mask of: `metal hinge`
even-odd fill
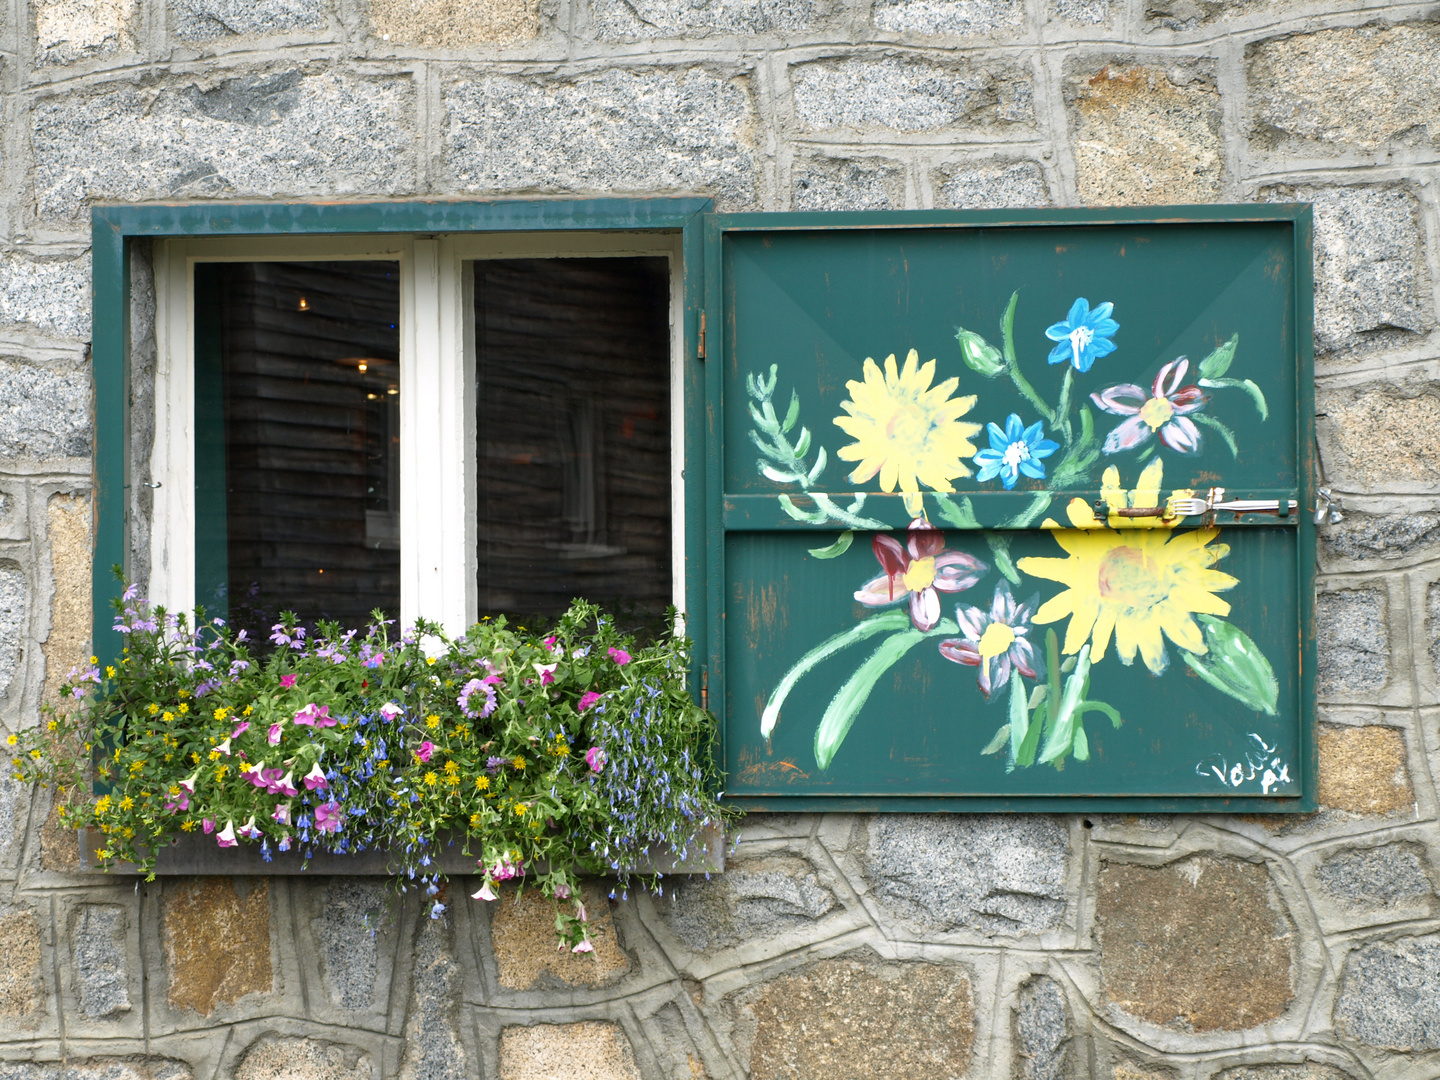
[[[702,710],[708,711],[708,668],[702,668],[701,703]]]
[[[703,362],[707,357],[706,342],[706,314],[703,310],[700,314],[699,323],[698,341],[697,358]]]

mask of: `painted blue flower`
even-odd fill
[[[1089,370],[1095,359],[1106,356],[1117,348],[1110,338],[1120,327],[1110,316],[1114,305],[1110,302],[1102,303],[1092,311],[1086,298],[1076,298],[1065,321],[1054,324],[1045,331],[1047,337],[1057,343],[1048,355],[1049,364],[1072,363],[1076,371],[1083,373]]]
[[[1011,413],[1003,430],[992,422],[987,425],[990,447],[977,452],[972,459],[980,466],[976,479],[983,483],[1000,476],[1006,489],[1013,489],[1020,473],[1035,479],[1045,477],[1045,468],[1040,459],[1050,456],[1059,448],[1059,444],[1043,437],[1043,423],[1039,421],[1025,429],[1018,415]]]

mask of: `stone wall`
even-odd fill
[[[0,12],[0,735],[35,722],[40,694],[89,652],[90,400],[87,205],[96,200],[283,198],[481,193],[705,193],[730,209],[958,207],[1304,199],[1316,206],[1316,332],[1320,458],[1347,511],[1320,544],[1320,813],[1304,818],[760,816],[742,825],[725,875],[675,883],[664,897],[590,898],[600,926],[593,957],[555,952],[547,910],[532,897],[480,907],[455,893],[439,922],[370,879],[170,879],[147,886],[75,873],[75,843],[51,821],[45,797],[0,780],[0,1080],[196,1080],[218,1078],[598,1078],[1103,1077],[1107,1080],[1394,1080],[1440,1074],[1440,804],[1440,338],[1435,331],[1440,133],[1440,23],[1432,7],[1374,0],[255,0],[10,0]]]

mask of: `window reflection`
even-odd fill
[[[365,626],[376,607],[394,617],[399,607],[399,273],[395,262],[336,262],[205,263],[196,266],[197,598],[263,642],[280,610],[294,610],[306,623],[332,618],[349,628]]]
[[[474,263],[477,450],[478,595],[481,614],[553,619],[579,595],[613,609],[632,626],[658,625],[672,597],[671,571],[668,262],[661,258],[501,259]]]

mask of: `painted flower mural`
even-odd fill
[[[1060,448],[1058,443],[1045,438],[1043,421],[1037,421],[1028,427],[1024,426],[1018,414],[1011,413],[1007,419],[1004,430],[992,422],[987,425],[990,447],[977,452],[973,460],[980,467],[975,478],[982,483],[999,476],[1006,490],[1013,489],[1021,474],[1034,479],[1043,479],[1045,475],[1043,460]]]
[[[940,592],[955,593],[970,588],[986,572],[986,565],[967,553],[946,549],[944,535],[922,519],[911,523],[906,546],[887,534],[877,534],[871,545],[883,571],[854,593],[855,599],[868,607],[884,607],[908,599],[911,621],[916,629],[929,632],[941,618]]]
[[[1089,640],[1092,663],[1103,658],[1113,633],[1117,652],[1123,664],[1132,664],[1138,651],[1146,666],[1158,676],[1169,664],[1164,638],[1194,654],[1203,655],[1208,649],[1194,614],[1229,615],[1231,605],[1213,594],[1238,585],[1238,578],[1209,568],[1230,552],[1226,544],[1210,545],[1220,534],[1215,527],[1177,533],[1170,528],[1121,530],[1091,527],[1083,514],[1072,515],[1073,530],[1064,529],[1051,519],[1045,521],[1067,558],[1023,558],[1017,563],[1022,572],[1066,585],[1066,589],[1043,604],[1034,616],[1037,624],[1049,623],[1070,616],[1062,651],[1073,655]]]
[[[1008,583],[1002,582],[996,587],[990,610],[962,605],[957,609],[957,622],[963,637],[942,640],[939,644],[940,655],[956,663],[979,668],[978,685],[988,700],[997,689],[1009,684],[1012,668],[1029,679],[1041,679],[1044,667],[1030,635],[1030,623],[1038,601],[1038,595],[1018,604],[1012,596]]]
[[[1114,306],[1111,302],[1103,302],[1092,311],[1086,298],[1076,298],[1065,319],[1050,326],[1045,332],[1046,337],[1057,343],[1051,350],[1047,358],[1049,364],[1070,363],[1075,371],[1082,374],[1089,371],[1095,360],[1113,353],[1117,347],[1111,339],[1120,328],[1118,323],[1110,317]]]
[[[1161,367],[1148,394],[1137,384],[1118,384],[1090,394],[1091,400],[1106,413],[1129,417],[1107,435],[1102,447],[1104,453],[1113,454],[1141,447],[1154,435],[1166,446],[1179,453],[1195,453],[1201,448],[1201,433],[1190,415],[1202,409],[1208,397],[1197,385],[1181,385],[1189,366],[1188,358],[1182,357]]]
[[[976,670],[976,685],[986,701],[1007,700],[1006,720],[980,753],[1004,755],[1004,770],[1092,760],[1086,717],[1099,715],[1120,729],[1122,714],[1097,696],[1108,682],[1093,673],[1111,654],[1130,667],[1138,656],[1153,677],[1167,672],[1173,646],[1203,682],[1259,712],[1274,714],[1279,686],[1263,653],[1244,632],[1224,620],[1232,606],[1220,595],[1240,582],[1215,566],[1230,553],[1215,527],[1184,529],[1176,500],[1194,501],[1190,489],[1165,490],[1162,460],[1151,459],[1128,489],[1114,464],[1102,471],[1099,501],[1071,498],[1061,522],[1044,515],[1060,491],[1086,488],[1100,455],[1136,451],[1142,460],[1159,445],[1188,456],[1201,450],[1200,423],[1217,430],[1235,452],[1234,434],[1201,411],[1210,399],[1202,387],[1243,389],[1266,417],[1261,390],[1250,380],[1224,378],[1239,341],[1233,336],[1201,361],[1199,385],[1184,383],[1191,366],[1184,356],[1163,365],[1147,390],[1132,382],[1071,394],[1096,360],[1116,352],[1114,305],[1075,298],[1063,320],[1047,327],[1048,364],[1066,364],[1055,399],[1044,396],[1020,367],[1014,333],[1018,290],[1001,317],[1002,348],[972,330],[957,330],[960,375],[936,383],[937,360],[921,365],[913,348],[901,367],[892,353],[881,366],[868,357],[833,422],[854,440],[835,455],[856,464],[847,479],[902,494],[910,522],[902,537],[884,520],[858,517],[867,493],[855,492],[848,508],[820,482],[828,456],[799,423],[801,403],[795,390],[783,419],[773,406],[779,366],[746,377],[759,472],[771,482],[799,488],[803,499],[777,495],[787,516],[811,525],[839,524],[846,529],[831,546],[807,549],[813,560],[845,558],[856,530],[868,531],[880,571],[855,588],[856,622],[808,650],[786,671],[760,710],[760,732],[768,748],[787,700],[802,678],[863,642],[868,653],[845,672],[816,725],[813,754],[820,771],[828,770],[876,686],[892,673],[897,692],[927,666],[898,667],[913,650]],[[1004,423],[986,424],[989,446],[979,450],[969,441],[981,428],[964,420],[979,396],[957,394],[967,380],[1008,379],[1033,416],[1009,411]],[[978,586],[992,569],[998,572],[986,605],[956,604],[954,620],[945,618],[942,598]],[[1107,435],[1096,434],[1093,408],[1125,419]],[[1001,490],[956,492],[952,481],[972,476],[976,485],[998,482]],[[1038,534],[1053,537],[1059,556],[1035,554]],[[1030,550],[1021,558],[1009,554],[1018,537]],[[981,543],[990,550],[985,560],[965,549]],[[1011,497],[1022,477],[1035,483]],[[1062,638],[1051,625],[1069,619]]]
[[[862,381],[847,381],[850,398],[839,406],[848,415],[835,418],[833,422],[856,441],[836,452],[840,460],[858,462],[849,479],[861,485],[878,476],[881,490],[906,492],[908,513],[919,514],[920,504],[916,496],[922,484],[933,491],[952,492],[952,480],[971,475],[963,460],[972,456],[977,448],[968,439],[980,431],[980,425],[959,420],[975,405],[976,396],[951,398],[960,381],[953,377],[931,387],[936,367],[935,359],[919,366],[917,350],[910,349],[903,367],[898,369],[894,353],[886,358],[883,374],[872,358],[865,359]]]

